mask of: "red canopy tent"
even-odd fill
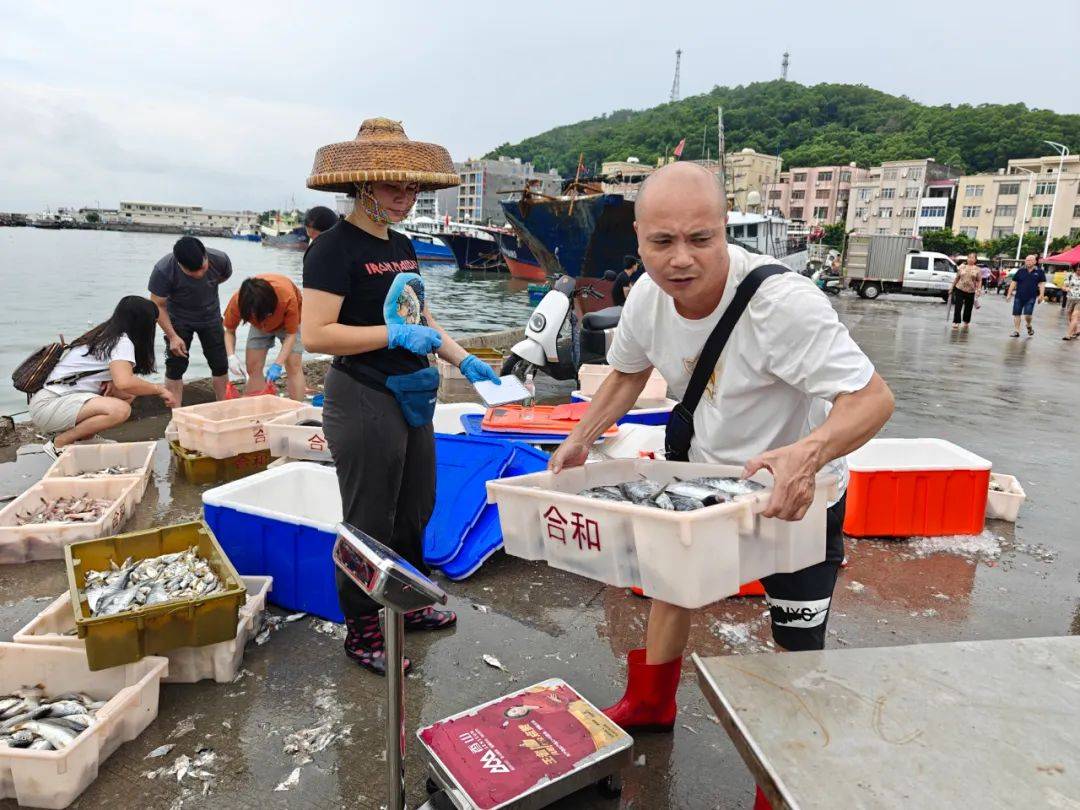
[[[1066,251],[1046,258],[1041,261],[1045,264],[1059,264],[1074,267],[1080,264],[1080,243]]]

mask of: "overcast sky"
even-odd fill
[[[784,49],[791,51],[790,79],[806,84],[825,82],[859,83],[931,104],[1017,101],[1062,112],[1080,113],[1080,1],[1047,0],[1031,6],[994,0],[887,3],[701,2],[491,2],[487,0],[289,3],[187,0],[181,3],[41,2],[5,4],[0,51],[0,210],[37,211],[48,205],[115,205],[122,199],[191,203],[209,207],[266,209],[295,203],[301,207],[328,199],[303,187],[317,146],[353,137],[362,118],[378,115],[401,119],[410,137],[442,143],[459,160],[557,126],[621,108],[643,108],[668,100],[677,46],[683,50],[681,89],[684,97],[712,88],[777,78]]]

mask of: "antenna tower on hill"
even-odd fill
[[[783,81],[786,81],[788,77],[789,59],[789,54],[786,50],[783,54],[782,65],[782,73],[781,77]]]
[[[680,96],[680,79],[681,49],[677,49],[675,53],[676,55],[675,69],[672,87],[670,94],[670,101],[675,102],[679,100]]]

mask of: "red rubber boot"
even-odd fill
[[[673,729],[677,709],[675,700],[681,672],[682,657],[657,665],[647,665],[645,648],[631,650],[628,655],[628,681],[624,696],[619,702],[603,710],[604,714],[625,730],[669,732]]]

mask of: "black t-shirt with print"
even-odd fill
[[[303,265],[303,285],[305,289],[319,290],[344,297],[337,323],[353,326],[384,326],[384,303],[397,275],[404,272],[419,273],[419,267],[411,241],[405,235],[391,230],[387,241],[373,235],[342,219],[338,224],[318,236],[306,250]],[[335,358],[334,364],[362,382],[381,386],[386,376],[411,373],[429,366],[427,358],[403,349],[383,349]]]

